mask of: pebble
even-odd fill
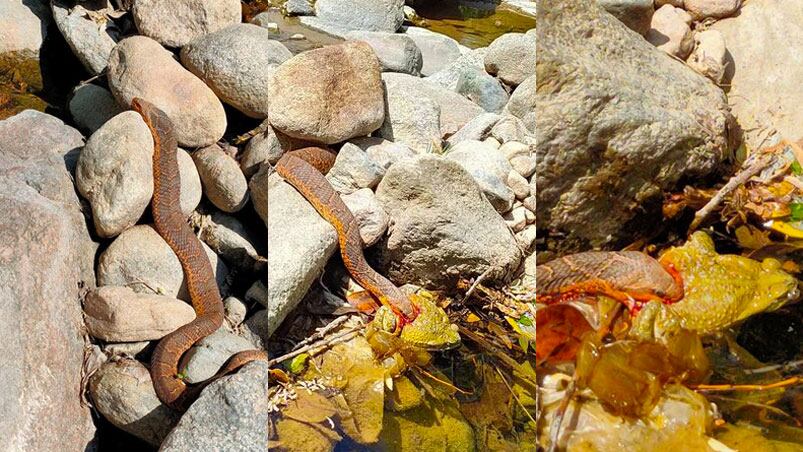
[[[364,151],[372,161],[386,169],[396,162],[403,159],[412,157],[417,154],[409,147],[400,143],[395,143],[379,137],[363,137],[350,140],[349,143],[358,147]]]
[[[383,32],[359,31],[352,31],[346,34],[347,40],[359,40],[367,42],[373,49],[378,58],[383,72],[400,72],[418,76],[421,72],[423,61],[422,53],[413,39],[404,34]]]
[[[536,100],[536,77],[533,75],[520,84],[512,94],[508,103],[505,108],[505,111],[517,117],[533,135],[535,134],[536,120],[536,110],[535,106]]]
[[[496,148],[486,143],[472,140],[466,140],[453,147],[446,155],[447,159],[457,162],[471,174],[484,194],[497,211],[501,213],[509,211],[513,204],[515,197],[513,192],[507,185],[506,180],[512,168],[505,156]]]
[[[484,113],[474,118],[453,135],[448,138],[447,143],[447,147],[452,147],[461,142],[467,140],[473,140],[480,141],[487,137],[489,133],[502,116],[494,113]]]
[[[459,79],[455,91],[464,96],[488,112],[497,113],[501,112],[509,100],[509,96],[507,92],[498,80],[483,71],[473,71],[463,73]]]
[[[514,169],[510,171],[507,177],[507,185],[510,187],[514,194],[516,199],[522,200],[529,196],[530,192],[529,181]]]
[[[238,218],[219,211],[215,211],[208,215],[196,214],[191,218],[193,225],[198,228],[198,236],[205,243],[217,254],[223,258],[228,264],[240,270],[252,272],[261,270],[264,266],[264,259],[255,248],[256,239]]]
[[[486,72],[496,76],[505,83],[514,87],[519,85],[535,74],[536,60],[536,38],[535,33],[507,33],[498,37],[489,45],[484,58],[484,64]]]
[[[440,108],[439,104],[426,97],[420,98],[398,90],[387,88],[384,121],[377,134],[381,137],[394,142],[404,144],[419,153],[428,152],[435,146],[439,146],[441,141]]]
[[[315,15],[315,10],[311,1],[309,0],[288,0],[283,4],[282,9],[283,13],[288,16],[306,16]]]
[[[359,147],[350,143],[345,143],[338,153],[334,164],[326,176],[327,179],[338,193],[343,194],[349,194],[363,188],[374,188],[379,182],[384,174],[385,168],[373,161],[368,154]]]
[[[236,297],[230,296],[223,300],[225,314],[225,318],[231,328],[237,328],[245,319],[247,312],[247,307],[243,301]]]
[[[522,249],[527,250],[531,249],[534,245],[537,237],[537,228],[533,226],[529,226],[524,228],[523,230],[515,234],[516,241]]]
[[[195,317],[195,312],[192,306],[180,300],[160,295],[137,293],[127,287],[104,286],[89,292],[84,303],[85,324],[90,335],[98,339],[113,342],[130,342],[160,339],[181,326],[191,322]]]
[[[530,210],[525,207],[525,214],[526,222],[528,225],[536,223],[535,222],[536,217],[534,212]]]
[[[106,89],[97,85],[91,84],[86,84],[76,87],[68,104],[68,108],[73,119],[78,126],[82,129],[92,133],[98,129],[109,120],[123,111],[110,92]]]
[[[186,381],[190,383],[199,383],[215,376],[229,358],[239,352],[254,349],[254,345],[247,340],[225,330],[224,326],[209,335],[203,338],[190,348],[182,359],[184,372],[186,376]]]
[[[515,141],[509,141],[500,146],[500,150],[505,156],[511,164],[511,165],[519,174],[525,178],[529,178],[535,171],[535,155],[534,148],[526,144]]]
[[[221,103],[212,91],[200,80],[174,60],[173,55],[152,39],[142,36],[132,36],[121,41],[112,51],[109,61],[107,78],[111,91],[119,103],[124,106],[129,106],[134,97],[139,97],[150,102],[164,111],[174,124],[177,141],[180,146],[191,147],[207,146],[216,142],[222,137],[226,127],[226,117]]]
[[[654,12],[653,0],[596,0],[599,5],[623,23],[629,28],[643,36],[650,30],[651,18]]]
[[[190,71],[206,83],[221,100],[252,118],[266,118],[268,114],[268,82],[274,66],[280,64],[292,57],[291,53],[282,43],[271,39],[271,34],[267,29],[251,24],[234,24],[212,33],[201,36],[183,47],[181,51],[181,62]]]
[[[742,4],[742,0],[684,0],[684,6],[686,10],[691,15],[694,20],[701,20],[707,18],[723,18],[730,17],[736,14]]]
[[[404,18],[403,12],[404,0],[315,0],[315,14],[320,21],[335,24],[346,31],[357,30],[395,32],[402,25]]]
[[[292,40],[302,40],[306,39],[305,35],[304,35],[300,33],[297,33],[290,36],[291,41]]]
[[[379,62],[370,46],[364,42],[355,41],[306,51],[284,62],[274,73],[269,87],[270,107],[270,123],[275,129],[292,137],[328,144],[338,143],[354,137],[366,135],[381,127],[384,117],[384,106]]]
[[[422,76],[430,76],[441,70],[446,68],[463,55],[456,40],[442,34],[423,28],[410,26],[405,29],[404,33],[415,41],[422,54],[423,63],[421,69]]]
[[[139,32],[151,38],[168,47],[182,47],[197,37],[216,31],[228,25],[241,22],[241,6],[239,0],[135,0],[131,10],[134,21]]]
[[[115,30],[113,22],[109,21],[104,25],[100,25],[87,16],[88,11],[80,4],[68,6],[60,1],[53,1],[51,7],[54,21],[65,40],[73,52],[91,75],[98,75],[106,68],[110,53],[117,43],[115,38],[118,34]]]
[[[531,190],[532,195],[525,198],[522,202],[525,207],[526,208],[535,215],[536,209],[536,197],[533,191]]]
[[[645,36],[647,40],[658,48],[672,55],[685,59],[692,50],[694,43],[692,32],[690,27],[691,17],[683,10],[667,4],[656,10],[652,17],[651,28]]]
[[[503,217],[510,228],[516,233],[520,232],[525,228],[526,224],[526,216],[525,211],[527,210],[522,206],[518,206],[503,215]]]
[[[717,83],[722,81],[725,73],[726,57],[727,52],[725,42],[721,33],[716,30],[706,30],[694,34],[695,46],[686,63],[693,69]]]
[[[365,247],[370,247],[377,243],[383,236],[389,225],[390,218],[378,201],[373,191],[369,188],[363,188],[346,195],[342,196],[342,200],[355,217],[359,226],[360,235]]]
[[[219,209],[228,213],[233,213],[243,209],[249,198],[248,183],[240,168],[239,164],[217,145],[214,144],[192,153],[192,158],[197,168],[206,197]]]

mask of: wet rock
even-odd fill
[[[247,307],[243,301],[236,297],[231,296],[223,300],[225,313],[225,318],[230,328],[237,328],[245,319],[247,312]]]
[[[431,155],[422,155],[395,163],[390,167],[377,189],[377,198],[389,215],[393,224],[388,235],[376,246],[382,266],[395,283],[411,283],[427,286],[446,287],[458,277],[467,278],[478,275],[493,267],[488,276],[490,280],[501,279],[520,265],[521,253],[503,220],[483,195],[471,175],[456,162]]]
[[[113,24],[110,20],[104,25],[100,25],[88,17],[88,11],[83,5],[78,4],[71,7],[61,1],[53,1],[51,5],[53,18],[59,30],[73,52],[90,74],[96,75],[102,72],[107,66],[110,53],[116,44],[116,33],[113,28]]]
[[[735,15],[742,3],[742,0],[684,0],[684,6],[686,10],[691,15],[694,20],[701,20],[707,18],[725,18]]]
[[[38,55],[43,42],[47,34],[47,28],[52,19],[51,13],[46,3],[32,2],[21,0],[11,0],[0,3],[0,53],[20,51]]]
[[[388,227],[389,222],[389,218],[382,206],[378,201],[373,191],[368,188],[362,188],[350,194],[342,196],[343,201],[355,217],[359,225],[361,238],[365,247],[369,247],[375,244],[384,234]]]
[[[646,34],[650,28],[651,20],[654,10],[653,0],[597,0],[597,3],[632,30],[642,35]]]
[[[652,18],[651,27],[645,37],[647,40],[658,48],[672,55],[685,59],[692,50],[694,43],[692,32],[690,28],[691,18],[684,10],[668,5],[664,5],[655,12]]]
[[[384,110],[379,63],[371,47],[364,42],[354,41],[307,51],[295,56],[281,65],[276,71],[269,86],[270,106],[270,122],[275,129],[292,137],[331,144],[371,133],[381,125],[384,118]]]
[[[292,16],[308,16],[315,15],[315,10],[311,1],[309,0],[288,0],[283,4],[282,9],[285,15]]]
[[[401,26],[404,19],[403,12],[404,0],[315,0],[315,14],[319,20],[337,25],[346,31],[357,30],[394,32]]]
[[[248,200],[248,183],[237,162],[217,145],[214,144],[191,154],[196,166],[204,189],[204,193],[214,205],[225,212],[232,213],[241,210]]]
[[[422,53],[416,44],[410,37],[403,34],[383,32],[359,31],[352,31],[346,34],[347,40],[359,40],[367,42],[373,49],[379,60],[381,68],[383,72],[399,72],[419,76],[423,62]]]
[[[404,32],[408,36],[413,39],[422,53],[423,63],[421,70],[421,75],[428,76],[434,74],[439,71],[446,68],[462,55],[460,48],[456,40],[442,34],[418,27],[407,27]]]
[[[497,211],[506,212],[511,209],[514,199],[514,193],[507,185],[507,177],[512,168],[506,157],[498,149],[483,142],[471,140],[465,140],[453,147],[446,155],[447,159],[457,162],[472,175],[484,194]]]
[[[383,123],[377,134],[381,137],[391,141],[404,144],[417,152],[426,152],[434,146],[440,145],[441,140],[440,107],[436,102],[426,97],[420,98],[414,97],[397,89],[389,88],[386,84],[385,103],[386,110]]]
[[[535,135],[536,113],[536,76],[533,75],[518,86],[511,96],[505,108],[505,112],[509,113],[520,119],[527,129]]]
[[[469,52],[462,55],[444,68],[427,77],[428,81],[434,82],[452,91],[456,91],[458,81],[464,73],[478,71],[485,71],[484,62],[484,58],[487,51],[487,47],[474,49]]]
[[[222,105],[213,92],[200,80],[174,60],[172,54],[164,49],[155,41],[143,36],[133,36],[123,40],[115,47],[110,56],[108,68],[108,80],[111,91],[119,103],[124,106],[129,106],[134,97],[140,97],[152,103],[164,111],[174,124],[176,135],[179,145],[189,147],[200,147],[212,144],[221,138],[226,128],[226,118]]]
[[[84,303],[84,313],[88,332],[96,338],[112,342],[130,342],[160,339],[179,327],[188,323],[195,318],[195,312],[192,306],[174,298],[158,295],[137,293],[127,287],[116,287],[108,286],[96,289],[88,294]]]
[[[252,24],[235,24],[212,33],[201,36],[183,47],[181,51],[181,61],[184,66],[208,85],[222,101],[226,102],[250,117],[259,118],[266,118],[268,113],[268,83],[273,64],[277,66],[293,56],[282,43],[270,39],[272,34],[266,29]]]
[[[231,333],[221,328],[197,342],[181,360],[187,363],[181,367],[185,369],[186,379],[189,383],[199,383],[213,377],[230,357],[239,352],[254,349],[254,345],[247,340]]]
[[[515,116],[508,114],[502,116],[500,120],[494,125],[489,134],[503,144],[510,141],[526,143],[532,140],[533,145],[535,137],[534,132],[530,132],[522,121],[522,120]]]
[[[178,421],[179,414],[160,402],[156,395],[149,371],[143,364],[131,359],[105,362],[89,381],[89,390],[94,406],[102,416],[115,426],[155,446],[160,444]]]
[[[82,450],[92,443],[95,430],[89,408],[81,403],[80,395],[85,343],[81,309],[82,287],[94,287],[93,262],[95,251],[71,177],[78,149],[83,145],[83,138],[79,132],[53,116],[33,110],[27,110],[0,122],[0,244],[0,284],[3,294],[3,312],[0,316],[0,352],[5,359],[2,366],[3,388],[0,397],[3,415],[0,419],[0,437],[6,450]]]
[[[538,87],[536,97],[535,80],[524,83],[518,90],[531,82],[534,104],[538,105],[538,131],[536,147],[536,179],[538,202],[537,219],[539,228],[555,229],[569,233],[568,239],[588,243],[576,247],[608,245],[624,232],[624,226],[638,215],[645,220],[661,216],[640,211],[682,178],[695,178],[717,171],[730,146],[731,119],[722,91],[697,73],[669,58],[621,25],[598,7],[570,0],[559,0],[540,11],[547,26],[539,30]],[[592,37],[584,32],[590,27],[595,30]],[[591,83],[596,87],[591,92],[587,88]]]
[[[240,166],[245,176],[249,178],[255,174],[263,163],[268,162],[271,164],[276,164],[281,156],[288,151],[314,145],[314,143],[302,140],[295,139],[276,131],[268,124],[266,130],[262,133],[258,134],[248,141],[243,154],[240,160]]]
[[[453,134],[474,118],[485,112],[482,108],[462,96],[435,83],[406,74],[394,73],[383,73],[382,77],[388,97],[392,97],[401,99],[406,97],[409,102],[413,102],[426,98],[435,102],[440,108],[440,127],[442,136]]]
[[[485,138],[500,119],[500,115],[493,113],[485,113],[474,118],[448,139],[447,144],[447,148],[452,147],[465,140],[481,140]]]
[[[509,98],[507,92],[496,78],[489,75],[483,71],[464,72],[458,81],[455,91],[464,96],[488,112],[497,113],[501,112],[507,103]]]
[[[184,273],[178,259],[169,246],[150,225],[136,225],[121,233],[100,256],[97,270],[98,286],[126,286],[140,293],[156,293],[189,301],[189,295],[186,288]],[[228,273],[227,269],[214,252],[202,243],[215,273],[218,286],[222,285]]]
[[[349,194],[363,188],[374,188],[379,182],[384,174],[384,168],[373,161],[367,153],[354,144],[346,143],[338,153],[334,164],[326,176],[327,180],[332,184],[336,191],[342,194]]]
[[[98,129],[109,120],[123,111],[109,91],[97,85],[91,84],[79,85],[74,91],[72,97],[69,102],[68,108],[73,119],[79,127],[91,133]]]
[[[725,42],[720,32],[713,30],[705,30],[694,35],[695,47],[687,61],[689,66],[701,74],[707,77],[716,83],[720,83],[724,77],[727,51],[725,46]]]
[[[536,50],[536,34],[529,33],[506,33],[497,38],[489,45],[484,58],[484,65],[487,73],[494,75],[507,84],[513,86],[518,86],[526,79],[535,74]]]
[[[132,13],[134,21],[140,33],[151,38],[168,47],[181,47],[198,37],[221,29],[231,24],[239,23],[241,19],[241,7],[239,1],[235,0],[138,0],[133,3]]]
[[[199,230],[199,238],[211,248],[214,252],[222,257],[229,265],[249,272],[256,271],[264,265],[264,259],[259,254],[254,245],[255,239],[242,222],[235,217],[224,213],[215,211],[210,215],[195,214],[191,219],[194,224]]]
[[[350,140],[349,143],[355,145],[364,151],[369,157],[374,162],[386,170],[392,164],[402,159],[414,156],[415,152],[409,147],[400,143],[395,143],[379,137],[363,137]]]
[[[522,200],[528,197],[530,193],[529,183],[525,177],[515,170],[511,170],[506,179],[508,187],[510,187],[514,194],[516,199]]]

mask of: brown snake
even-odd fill
[[[215,377],[193,386],[186,385],[179,374],[178,366],[182,355],[198,341],[216,331],[224,321],[224,307],[208,257],[199,241],[188,224],[186,216],[180,211],[180,183],[177,159],[177,144],[172,123],[165,113],[147,101],[135,97],[131,106],[141,115],[151,131],[154,143],[153,164],[154,190],[151,204],[155,228],[161,237],[166,241],[177,256],[185,274],[189,293],[196,316],[194,320],[164,337],[157,345],[152,354],[150,371],[157,397],[165,404],[181,411],[186,410],[204,386],[218,377],[235,370],[250,361],[267,359],[267,353],[257,350],[241,352],[231,357]]]

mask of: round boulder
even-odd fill
[[[228,25],[241,22],[241,6],[239,0],[134,0],[132,10],[133,18],[138,30],[144,35],[152,38],[169,47],[180,47],[188,43],[195,38],[218,30]]]

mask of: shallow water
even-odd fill
[[[425,19],[424,27],[451,37],[461,44],[471,48],[475,48],[487,46],[500,35],[511,32],[524,32],[535,27],[536,18],[514,10],[502,4],[497,4],[492,1],[440,0],[442,1],[423,1],[413,6],[420,17]]]

